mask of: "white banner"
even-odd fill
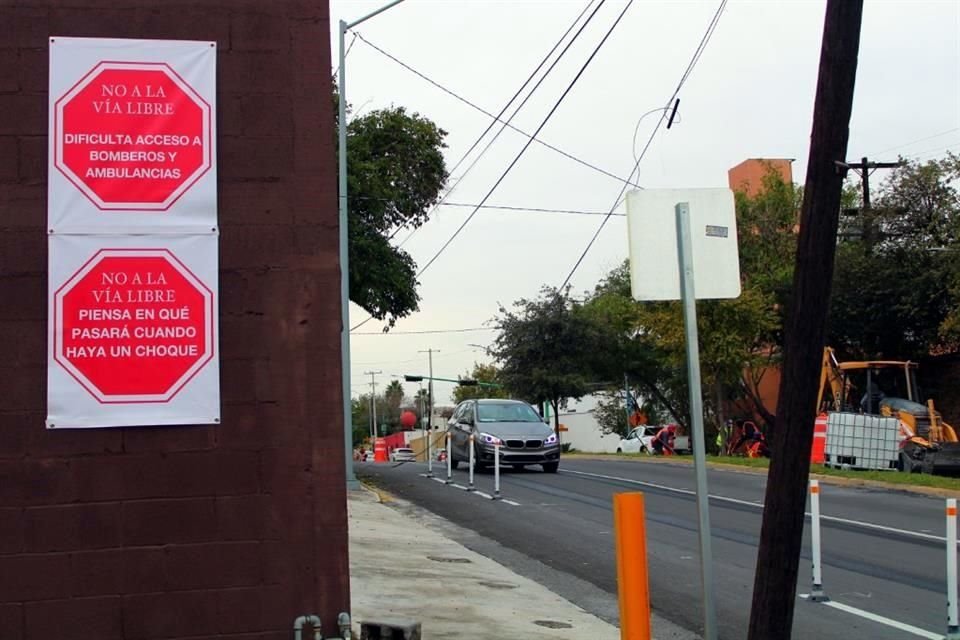
[[[50,37],[48,200],[49,257],[48,429],[121,426],[219,423],[220,417],[217,294],[218,258],[216,139],[216,43],[208,42],[74,38]]]
[[[220,418],[217,305],[218,239],[216,235],[52,235],[49,242],[48,428],[219,423]]]
[[[217,227],[216,121],[216,45],[210,42],[50,37],[48,193],[48,225],[55,233],[92,231],[127,232],[155,227],[172,228]]]

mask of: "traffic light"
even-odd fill
[[[410,382],[422,382],[424,378],[423,376],[408,375],[404,375],[404,377],[405,381]]]
[[[478,386],[478,381],[474,379],[460,379],[457,383],[461,386]]]

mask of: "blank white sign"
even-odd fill
[[[705,188],[701,189],[653,189],[635,190],[628,193],[626,203],[627,208],[630,269],[633,298],[642,301],[676,300],[681,298],[676,219],[676,205],[683,202],[689,205],[695,295],[697,299],[738,298],[741,291],[734,193],[728,188]]]

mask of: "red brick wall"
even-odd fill
[[[332,408],[340,406],[339,345],[340,318],[328,7],[324,1],[197,0],[178,2],[147,0],[34,0],[12,4],[0,0],[0,639],[139,640],[177,638],[287,639],[295,616],[320,613],[327,634],[334,634],[335,614],[349,609],[342,419]],[[216,40],[218,44],[219,212],[221,227],[220,311],[223,418],[222,425],[45,432],[46,218],[47,38],[52,35]]]

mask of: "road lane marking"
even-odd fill
[[[476,489],[473,493],[478,496],[491,500],[493,500],[493,496],[484,492],[477,490]]]
[[[512,506],[518,506],[516,507],[522,506],[518,503],[514,501],[506,499],[502,499],[501,501]]]
[[[836,609],[898,630],[909,633],[913,635],[931,640],[943,640],[944,637],[942,633],[938,634],[895,620],[835,601],[830,600],[828,601],[816,603]],[[805,600],[809,598],[809,594],[800,594],[799,597]]]
[[[431,479],[442,484],[447,484],[447,481],[444,479],[436,477],[431,478]]]
[[[906,530],[882,525],[821,514],[821,520],[844,524],[851,526],[897,534],[903,536],[941,542],[946,542],[946,537]],[[695,496],[695,491],[649,482],[614,476],[564,469],[560,469],[560,473],[592,477],[645,486],[679,494]],[[765,505],[761,502],[744,500],[713,494],[709,494],[709,499],[762,509]],[[810,512],[805,512],[805,516],[810,516]]]

